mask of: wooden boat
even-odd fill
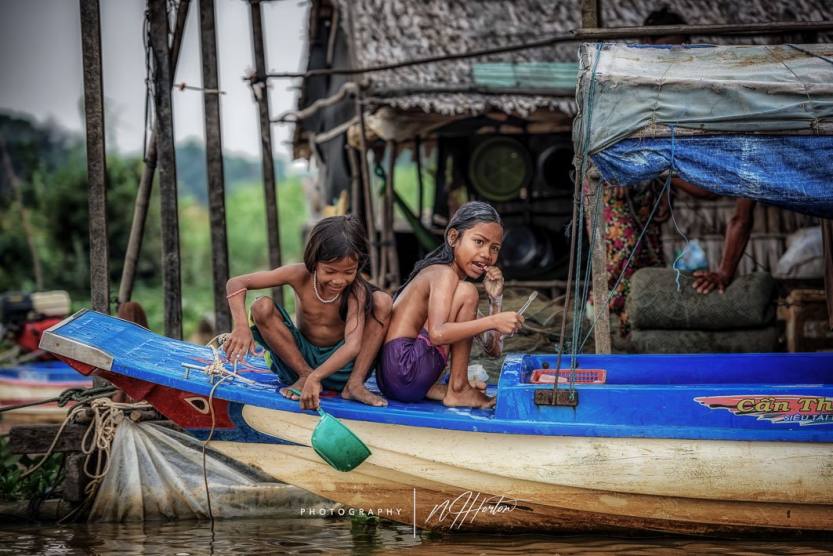
[[[373,454],[353,472],[341,473],[327,466],[310,447],[310,438],[319,417],[277,394],[278,383],[259,358],[251,358],[237,370],[240,377],[214,383],[208,374],[182,365],[205,366],[214,360],[212,349],[162,337],[132,323],[85,309],[46,331],[40,345],[83,373],[103,376],[137,399],[145,399],[198,438],[207,438],[214,424],[211,447],[285,481],[354,508],[354,512],[368,513],[429,529],[616,531],[646,530],[692,534],[833,531],[833,353],[797,354],[578,356],[574,387],[554,379],[552,356],[507,355],[498,384],[488,389],[498,400],[494,410],[451,409],[431,401],[374,408],[337,397],[322,397],[322,407],[348,425],[370,448]],[[555,398],[577,400],[576,405],[550,405],[554,383],[560,388]]]
[[[39,401],[59,396],[64,390],[72,388],[88,388],[92,386],[92,379],[82,377],[62,361],[48,360],[50,361],[34,361],[0,368],[0,409]],[[56,402],[49,403],[11,410],[3,413],[4,423],[43,422],[63,421],[69,407],[58,407]]]

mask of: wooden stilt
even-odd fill
[[[366,129],[364,115],[364,110],[360,92],[356,96],[356,111],[359,118],[360,130],[360,149],[359,164],[365,202],[365,214],[369,239],[369,243],[371,270],[372,281],[378,285],[381,285],[379,256],[378,251],[378,239],[376,234],[375,217],[373,206],[373,198],[368,169],[366,135]]]
[[[107,181],[101,52],[100,13],[98,0],[81,0],[80,9],[84,86],[84,101],[87,156],[87,173],[89,188],[90,277],[91,291],[91,305],[94,310],[109,313],[109,260],[106,207]]]
[[[157,141],[159,180],[161,205],[162,249],[162,276],[163,282],[165,334],[170,337],[182,339],[182,309],[180,252],[178,222],[178,209],[173,120],[171,91],[172,77],[168,39],[168,18],[165,0],[149,0],[148,5],[149,13],[151,46],[153,55],[154,79],[154,101],[157,120]]]
[[[422,167],[422,158],[421,139],[418,134],[415,139],[413,155],[415,161],[417,176],[418,193],[417,212],[417,217],[421,223],[423,221],[424,189],[424,185]]]
[[[135,277],[135,273],[142,247],[144,232],[150,200],[153,180],[157,165],[157,127],[154,123],[153,128],[147,147],[143,170],[137,191],[132,223],[127,246],[117,302],[121,304],[131,300]],[[182,41],[190,0],[180,0],[177,9],[176,22],[173,37],[171,43],[171,72],[173,77],[175,72]]]
[[[603,205],[594,221],[592,214],[597,202],[604,204],[603,191],[598,185],[600,178],[597,171],[591,168],[588,173],[589,191],[585,198],[586,205],[591,225],[595,225],[595,231],[590,229],[590,237],[594,239],[591,246],[592,284],[592,290],[594,314],[594,330],[595,350],[597,354],[611,354],[611,343],[608,298],[608,291],[609,287],[607,269],[606,236],[606,225],[603,215]],[[596,195],[603,196],[597,200]]]
[[[250,0],[250,7],[253,47],[255,63],[256,80],[252,82],[253,91],[258,108],[261,145],[262,169],[267,222],[267,238],[269,250],[269,261],[272,268],[281,266],[281,258],[278,211],[278,203],[274,165],[274,159],[268,101],[268,93],[266,77],[265,49],[264,45],[261,4],[260,0]],[[283,305],[283,295],[281,287],[272,289],[273,300]]]
[[[386,254],[388,266],[388,280],[387,285],[391,287],[398,287],[400,282],[398,258],[395,244],[394,223],[394,206],[393,197],[395,178],[395,169],[398,152],[397,144],[393,141],[388,141],[387,145],[388,155],[388,168],[385,189],[384,205],[385,209],[384,229],[385,244],[384,249]]]
[[[211,237],[215,325],[215,333],[229,331],[231,327],[230,311],[226,297],[226,284],[229,278],[228,244],[227,237],[223,157],[222,148],[219,93],[203,93],[205,126],[208,193]],[[218,91],[217,58],[214,0],[200,0],[200,39],[202,59],[203,88],[210,91]]]
[[[351,175],[351,188],[350,211],[353,215],[361,220],[362,216],[361,199],[361,179],[359,167],[358,156],[356,150],[348,145],[344,146],[347,151],[348,159]]]

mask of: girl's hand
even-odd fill
[[[491,316],[494,322],[494,329],[504,335],[510,335],[515,333],[520,329],[524,321],[524,317],[513,311],[505,311]]]
[[[485,271],[483,283],[484,288],[491,301],[493,301],[501,296],[502,296],[504,285],[504,278],[500,269],[496,266],[489,266]]]
[[[302,390],[300,398],[300,405],[302,409],[309,409],[313,410],[318,409],[320,401],[320,393],[322,389],[322,385],[320,381],[316,380],[312,377],[307,377]]]
[[[242,359],[249,353],[254,353],[255,347],[255,343],[251,331],[248,327],[240,327],[233,330],[223,345],[228,361],[233,363]]]

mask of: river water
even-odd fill
[[[552,555],[595,554],[655,555],[699,554],[736,555],[777,554],[800,555],[833,554],[833,540],[722,540],[652,536],[628,538],[533,535],[503,535],[463,534],[441,535],[417,531],[416,536],[410,527],[388,522],[371,523],[339,519],[286,517],[278,519],[244,519],[217,521],[212,529],[210,522],[150,522],[129,524],[19,525],[0,524],[0,555],[145,555],[187,556],[209,554],[235,554],[246,555],[269,554],[424,554],[485,555],[548,554]]]

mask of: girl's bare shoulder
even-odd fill
[[[444,264],[435,264],[426,268],[421,274],[425,273],[425,280],[433,286],[436,285],[449,285],[455,287],[460,278],[455,271],[448,265]]]
[[[298,287],[311,277],[311,274],[303,263],[292,263],[280,267],[280,269],[284,274],[288,283],[296,287]]]

